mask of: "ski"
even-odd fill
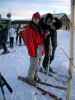
[[[55,74],[60,77],[64,77],[66,79],[70,78],[68,77],[70,76],[64,75],[59,73],[54,71],[55,72],[50,72],[53,74]]]
[[[49,71],[50,74],[54,74],[60,77],[64,77],[66,79],[70,78],[69,77],[69,76],[61,74],[55,71]],[[43,69],[41,67],[39,71],[41,72],[45,72],[46,74],[46,71],[43,71]]]
[[[49,76],[52,77],[57,81],[64,83],[67,83],[68,77],[65,77],[64,76],[60,77],[61,76],[55,73],[48,73],[48,77]],[[42,70],[38,71],[46,75],[47,73],[48,72],[46,72]],[[66,78],[64,80],[62,79],[63,77]]]
[[[47,86],[54,88],[60,89],[61,90],[65,90],[63,91],[67,90],[67,87],[63,86],[53,85],[49,83],[41,81],[35,81],[36,83]],[[25,78],[24,79],[26,78],[19,76],[19,79],[23,78],[21,79]]]
[[[38,82],[35,82],[35,84],[31,83],[27,81],[27,79],[21,76],[18,76],[18,79],[25,83],[27,83],[27,84],[32,86],[38,89],[42,94],[43,95],[47,95],[51,97],[55,100],[62,100],[62,98],[60,98],[54,94],[38,86],[38,84],[36,84]]]
[[[53,85],[52,84],[40,81],[36,81],[37,83],[48,86],[55,88],[62,90],[67,90],[67,87],[63,86]]]
[[[11,94],[13,91],[11,87],[7,82],[4,77],[3,77],[1,73],[0,74],[0,87],[3,87],[5,85]]]
[[[0,74],[0,88],[3,96],[3,100],[6,100],[4,89],[3,87],[6,86],[10,93],[14,92],[13,91],[12,89],[5,79],[1,73]]]

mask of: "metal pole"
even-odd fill
[[[72,77],[73,69],[73,65],[74,55],[73,57],[74,53],[74,10],[75,0],[71,0],[71,23],[70,36],[70,55],[69,68],[69,72],[70,78],[68,80],[68,84],[67,93],[66,100],[72,100]]]

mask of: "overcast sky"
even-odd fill
[[[70,14],[70,0],[0,0],[0,12],[4,18],[5,16],[8,12],[11,12],[12,14],[12,18],[24,18],[22,19],[26,18],[25,19],[31,18],[32,14],[37,11],[41,13],[42,14],[49,13],[47,12],[56,13],[63,13]]]

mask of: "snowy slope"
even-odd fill
[[[49,97],[47,96],[42,96],[37,90],[32,87],[31,87],[28,85],[23,83],[18,80],[17,81],[17,76],[19,75],[26,76],[27,74],[27,73],[29,66],[29,58],[27,50],[25,46],[16,46],[13,50],[13,52],[5,55],[0,55],[0,71],[4,76],[10,85],[12,86],[13,90],[13,94],[10,95],[10,94],[6,88],[5,87],[6,99],[9,100],[54,100]],[[61,48],[62,47],[67,53],[68,55],[69,53],[69,32],[65,31],[66,32],[60,31],[58,31],[58,46],[56,50],[55,58],[51,65],[54,69],[56,71],[59,73],[66,74],[67,76],[68,72],[67,74],[68,66],[68,60],[63,51]],[[55,89],[48,87],[43,86],[43,88],[44,88],[52,92],[53,93],[54,93],[60,97],[61,97],[65,100],[66,94],[66,92]],[[43,75],[41,74],[38,76],[42,77],[47,78],[49,83],[56,84],[61,84],[52,79],[53,78],[46,77]],[[75,81],[75,77],[74,77],[73,78],[73,99],[71,100],[75,100],[75,95],[74,97],[75,89],[75,85],[74,87]],[[2,97],[1,91],[0,93],[0,100],[3,100]],[[72,75],[74,75],[75,76],[75,74]],[[37,95],[36,93],[37,91]]]

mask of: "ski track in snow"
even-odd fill
[[[15,51],[5,55],[1,55],[0,58],[0,71],[4,76],[10,85],[13,89],[13,94],[10,94],[7,89],[8,88],[4,87],[5,91],[6,100],[54,100],[48,96],[42,96],[40,92],[36,89],[28,85],[23,83],[17,79],[18,74],[19,75],[26,76],[27,74],[27,73],[29,66],[29,58],[27,50],[25,46],[15,46],[17,47],[13,47],[15,48],[10,51]],[[55,58],[51,65],[54,69],[56,71],[59,73],[65,74],[66,75],[68,74],[67,69],[68,71],[68,62],[69,64],[68,60],[63,51],[61,48],[62,47],[65,51],[65,53],[66,51],[68,55],[69,53],[69,32],[65,31],[58,31],[58,46],[56,50],[55,57]],[[66,95],[66,90],[65,92],[60,90],[44,86],[40,86],[42,87],[57,95],[58,95],[58,96],[63,98],[63,100],[67,100],[65,99]],[[75,75],[73,72],[73,91],[72,100],[75,100],[75,95],[74,97],[75,89]],[[56,82],[51,78],[47,77],[48,81],[53,84]],[[3,100],[2,97],[1,91],[0,93],[0,100]],[[39,76],[42,77],[44,77],[45,80],[46,78],[45,76],[40,74]],[[61,84],[59,83],[57,82],[57,84]],[[1,50],[0,52],[1,54]]]

